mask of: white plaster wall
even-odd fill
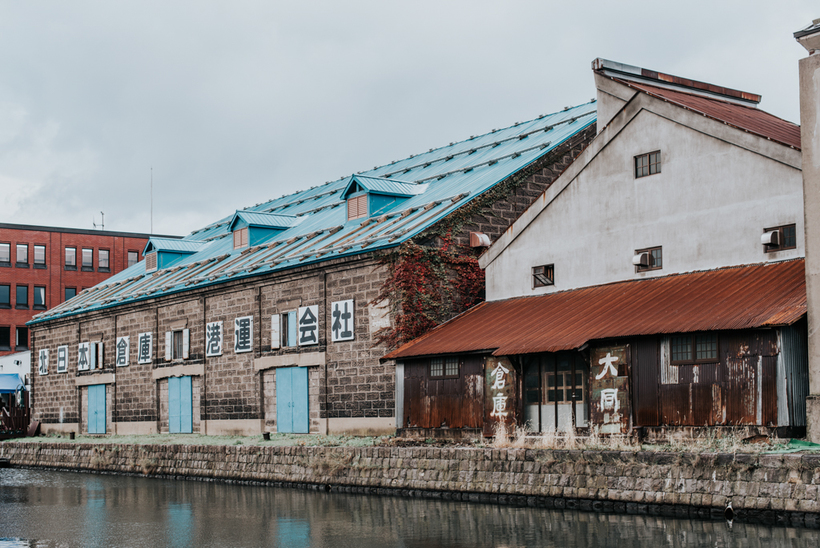
[[[22,380],[30,378],[31,372],[31,351],[24,351],[0,357],[0,373],[7,374],[18,374]],[[50,363],[49,374],[56,372],[56,358],[54,358],[53,367]]]
[[[538,294],[631,279],[800,257],[804,256],[802,200],[802,177],[799,169],[731,144],[718,133],[716,137],[642,109],[544,210],[486,268],[488,300]],[[765,227],[796,223],[798,249],[766,254],[759,240]],[[637,274],[631,260],[636,248],[663,246],[663,269]],[[660,149],[662,173],[634,179],[634,156]],[[531,267],[544,264],[555,264],[555,286],[532,289]]]

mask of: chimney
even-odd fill
[[[805,265],[807,297],[809,377],[809,395],[806,402],[807,438],[814,443],[820,442],[820,115],[820,19],[816,19],[808,27],[794,34],[795,39],[809,52],[809,56],[799,61],[799,77],[802,167],[804,204],[804,220],[806,255]]]

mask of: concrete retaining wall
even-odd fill
[[[392,494],[625,513],[638,513],[707,518],[721,517],[730,502],[737,519],[820,527],[820,455],[777,455],[504,449],[456,448],[357,448],[90,444],[7,442],[0,444],[0,457],[11,459],[11,465],[199,479],[230,480],[377,494]]]

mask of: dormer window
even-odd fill
[[[349,198],[347,201],[348,220],[356,219],[368,216],[368,203],[366,193],[359,196]]]
[[[234,249],[240,249],[248,246],[249,241],[248,236],[249,231],[248,227],[247,227],[236,230],[233,234]]]

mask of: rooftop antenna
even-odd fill
[[[104,230],[104,212],[100,211],[102,217],[100,226],[99,224],[98,226],[92,217],[92,223],[95,229],[100,228],[100,230]]]
[[[151,165],[150,171],[151,175],[150,180],[150,231],[149,233],[153,234],[153,169]]]

